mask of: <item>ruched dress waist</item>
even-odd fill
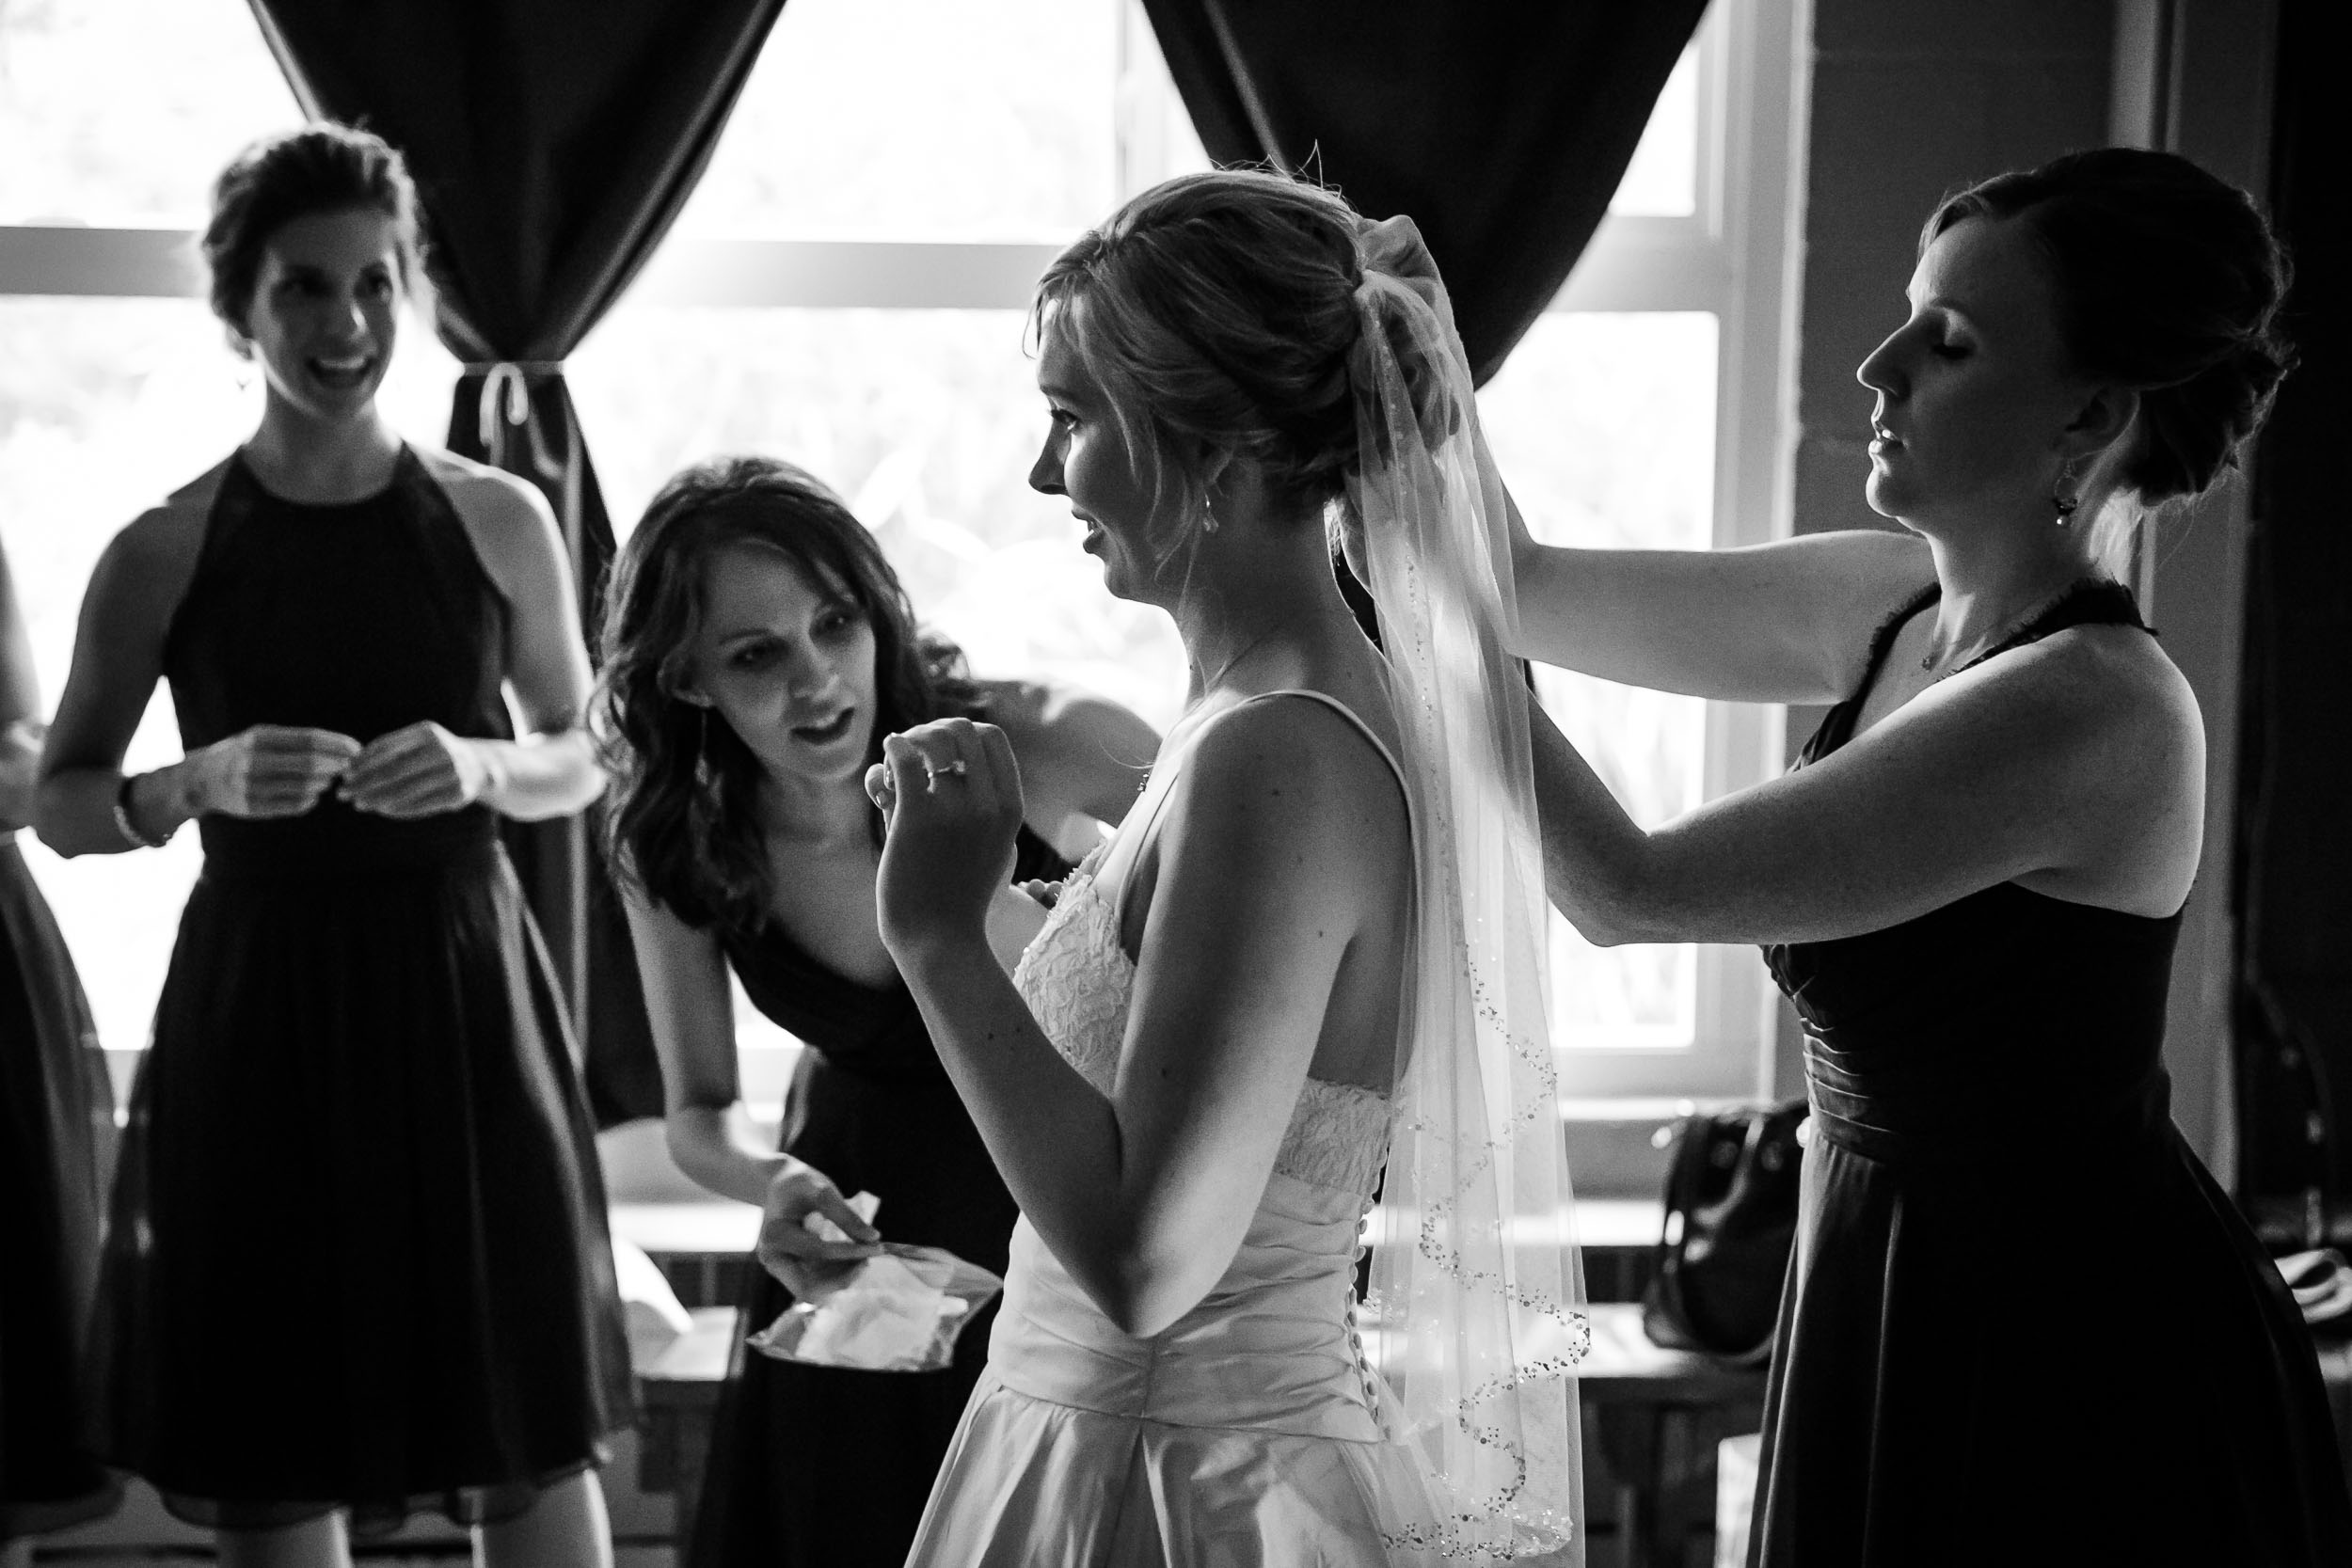
[[[258,820],[209,815],[199,823],[205,853],[204,878],[216,881],[344,882],[421,875],[493,871],[504,860],[496,815],[482,805],[419,819],[398,820],[361,812],[331,797],[298,817]]]
[[[1353,1315],[1351,1286],[1364,1206],[1360,1195],[1304,1181],[1275,1173],[1237,1254],[1216,1287],[1173,1326],[1147,1338],[1125,1334],[1106,1317],[1055,1259],[1025,1217],[1014,1231],[1004,1303],[990,1343],[991,1373],[1007,1386],[1031,1397],[1100,1413],[1180,1426],[1248,1430],[1374,1443],[1385,1435],[1376,1416],[1377,1386],[1365,1362]]]
[[[2037,1063],[2017,1063],[1993,1040],[1977,1053],[1956,1055],[1899,1041],[1841,1050],[1814,1033],[1805,1036],[1811,1137],[1878,1162],[1924,1172],[1945,1169],[2014,1170],[2046,1183],[2056,1172],[2078,1166],[2110,1167],[2140,1155],[2155,1157],[2170,1147],[2169,1079],[2144,1052],[2100,1051],[2096,1041],[2077,1041],[2073,1051],[2047,1050]]]

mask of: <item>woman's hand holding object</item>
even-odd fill
[[[186,770],[179,795],[190,816],[215,814],[235,817],[262,819],[293,817],[310,811],[323,793],[343,776],[363,749],[355,738],[327,729],[259,724],[199,750],[183,763]]]
[[[843,1280],[858,1262],[880,1253],[881,1233],[868,1222],[874,1200],[861,1194],[868,1212],[861,1214],[823,1173],[797,1160],[787,1160],[770,1183],[755,1255],[761,1264],[801,1300],[818,1299]],[[818,1226],[830,1221],[831,1235]]]
[[[486,744],[454,735],[429,720],[380,735],[361,749],[342,779],[340,793],[358,810],[397,819],[412,819],[459,811],[495,792],[501,780]]]

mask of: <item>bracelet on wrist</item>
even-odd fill
[[[495,742],[483,745],[480,752],[485,780],[480,800],[496,807],[502,802],[511,782],[511,777],[506,756],[497,750]]]
[[[126,775],[122,778],[113,798],[113,818],[119,832],[126,842],[136,847],[159,847],[168,842],[172,834],[168,830],[160,836],[150,836],[138,827],[132,811],[132,789],[138,775]]]

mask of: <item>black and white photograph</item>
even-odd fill
[[[2352,163],[2322,0],[0,0],[0,1568],[2349,1568],[2352,1530],[2352,526],[2336,464],[2352,419]]]

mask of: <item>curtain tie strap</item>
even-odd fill
[[[485,378],[478,408],[478,436],[484,448],[490,448],[496,436],[502,394],[504,422],[515,427],[528,424],[530,412],[528,383],[531,377],[560,376],[564,371],[564,360],[501,360],[488,362],[468,362],[461,367],[466,374],[482,373]]]

